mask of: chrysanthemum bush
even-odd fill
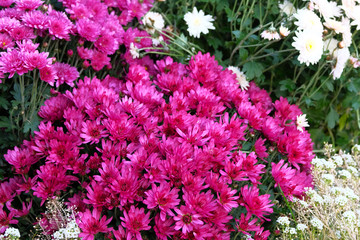
[[[187,65],[175,62],[170,57],[156,61],[154,74],[142,66],[132,62],[121,79],[108,76],[101,80],[95,77],[81,79],[74,89],[63,94],[57,93],[45,102],[38,113],[43,119],[33,138],[7,153],[4,159],[13,166],[14,176],[0,183],[1,231],[16,224],[24,235],[28,234],[33,224],[38,223],[44,235],[52,237],[62,228],[45,213],[44,205],[59,198],[68,206],[76,210],[76,223],[80,230],[79,237],[86,239],[102,238],[131,239],[153,238],[166,239],[238,239],[246,235],[254,239],[266,239],[271,233],[271,220],[277,217],[285,196],[290,201],[295,197],[303,196],[305,188],[312,187],[310,169],[313,156],[310,135],[302,126],[296,123],[302,112],[297,106],[289,104],[285,98],[272,102],[267,92],[251,82],[247,91],[241,89],[234,73],[221,67],[209,54],[197,53]]]
[[[21,143],[24,138],[28,138],[31,132],[37,129],[40,119],[37,114],[40,106],[50,95],[50,89],[62,92],[73,87],[79,77],[90,76],[97,76],[101,78],[108,74],[119,76],[123,70],[126,60],[149,66],[153,65],[152,61],[148,55],[140,59],[134,59],[130,52],[130,46],[141,48],[153,46],[151,38],[147,31],[142,30],[141,19],[152,6],[152,1],[133,1],[125,3],[95,0],[89,1],[51,1],[55,5],[39,0],[17,1],[1,1],[0,20],[0,82],[1,95],[0,100],[1,110],[0,125],[1,129],[0,136],[1,153],[3,154],[5,149]]]
[[[352,150],[351,154],[342,151],[335,153],[331,145],[325,144],[325,158],[313,158],[312,165],[314,180],[314,189],[310,189],[306,191],[306,199],[303,200],[297,199],[292,206],[294,212],[294,216],[285,216],[279,217],[277,221],[281,234],[281,239],[358,239],[360,227],[360,190],[359,170],[360,156],[360,149],[359,145],[355,145]]]
[[[198,44],[205,51],[214,54],[222,66],[235,66],[246,75],[247,80],[254,80],[258,86],[266,88],[272,96],[281,97],[287,97],[290,102],[299,105],[309,119],[309,124],[314,127],[309,131],[319,148],[324,141],[331,142],[335,145],[350,149],[352,145],[358,142],[359,130],[359,101],[360,81],[358,77],[359,73],[359,16],[357,12],[360,6],[358,1],[331,1],[327,0],[293,1],[231,1],[214,0],[205,2],[201,1],[194,3],[190,1],[167,1],[160,3],[156,9],[165,16],[183,35],[182,39]]]

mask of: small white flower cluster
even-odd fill
[[[278,223],[283,226],[286,226],[284,225],[288,226],[290,223],[289,218],[285,216],[281,216],[283,217],[279,217],[277,220],[277,224]]]
[[[354,212],[349,210],[350,211],[347,211],[343,213],[343,217],[348,223],[355,224],[357,219],[355,214]]]
[[[278,218],[277,223],[282,231],[281,239],[294,239],[294,236],[290,234],[290,228],[295,225],[298,232],[297,235],[300,239],[318,239],[320,235],[325,236],[337,236],[341,239],[357,239],[356,236],[360,236],[360,182],[359,174],[360,164],[360,147],[353,147],[351,155],[340,150],[338,154],[334,154],[331,144],[325,144],[325,158],[314,158],[312,162],[312,171],[314,183],[314,188],[305,189],[305,193],[307,197],[303,200],[296,198],[293,199],[295,212],[297,217],[296,222],[302,223],[297,225],[289,219],[290,223],[287,222],[285,217]]]
[[[346,179],[351,179],[351,173],[347,170],[340,170],[338,173],[341,178]]]
[[[21,235],[20,236],[20,232],[17,228],[11,227],[10,227],[6,229],[4,234],[2,235],[0,235],[0,239],[9,240],[19,240]]]
[[[319,230],[322,230],[324,225],[322,221],[315,217],[313,217],[310,221],[311,225]]]
[[[80,233],[80,229],[77,224],[75,220],[74,219],[68,223],[66,227],[67,228],[61,228],[53,234],[53,238],[56,240],[65,240],[76,239],[80,236],[78,236]]]

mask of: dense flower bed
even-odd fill
[[[169,57],[148,68],[135,63],[131,63],[125,77],[119,79],[107,76],[104,80],[86,77],[77,84],[76,88],[63,94],[53,90],[53,97],[45,101],[38,114],[44,119],[34,137],[5,155],[6,161],[13,166],[15,176],[1,183],[0,199],[2,231],[41,210],[37,204],[43,205],[48,199],[60,196],[68,206],[76,206],[76,221],[81,231],[79,237],[92,240],[96,233],[113,234],[116,239],[131,238],[141,239],[141,234],[149,236],[155,235],[160,239],[174,238],[199,239],[229,239],[232,231],[250,235],[255,239],[266,239],[271,233],[261,225],[273,211],[271,200],[275,198],[266,192],[261,186],[279,193],[274,187],[279,186],[286,197],[291,200],[293,196],[302,197],[305,187],[311,187],[310,164],[313,157],[311,138],[298,121],[303,112],[283,98],[273,103],[266,91],[251,83],[247,92],[241,89],[234,73],[227,69],[223,70],[209,54],[198,54],[186,65],[175,62]],[[45,214],[39,222],[44,235],[53,235],[60,227]],[[24,201],[22,207],[18,205],[17,196]],[[25,199],[30,197],[32,201],[25,203]]]

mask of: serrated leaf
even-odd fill
[[[38,130],[38,125],[40,124],[40,120],[38,116],[36,114],[31,121],[29,121],[25,122],[23,131],[24,133],[28,133],[30,131],[32,133],[37,130]]]
[[[7,99],[4,98],[0,96],[0,105],[3,109],[8,110],[9,108],[10,104]]]
[[[296,85],[293,80],[289,79],[284,79],[286,80],[283,80],[279,82],[280,84],[280,90],[284,91],[287,90],[291,92],[291,91],[295,91],[294,90],[296,86]]]
[[[243,65],[243,70],[245,73],[248,80],[252,80],[253,78],[258,77],[261,75],[264,68],[262,64],[257,62],[248,62]]]
[[[336,123],[339,119],[339,115],[335,110],[333,107],[331,107],[329,112],[326,118],[327,124],[330,129],[334,128]]]
[[[21,94],[20,85],[17,83],[15,83],[14,85],[14,89],[15,90],[11,91],[11,93],[16,101],[19,102],[23,101],[22,100],[21,98]]]
[[[11,129],[11,124],[10,120],[6,117],[5,116],[1,116],[0,119],[0,128],[4,128]]]

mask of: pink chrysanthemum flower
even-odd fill
[[[256,232],[260,230],[260,226],[256,225],[257,221],[257,220],[255,217],[253,220],[249,221],[252,215],[248,213],[245,218],[244,212],[243,214],[242,212],[240,219],[235,219],[235,225],[236,229],[246,235],[251,236],[250,231],[256,231]]]
[[[38,161],[39,159],[31,155],[32,150],[28,148],[24,148],[20,149],[16,147],[15,146],[14,150],[9,150],[4,156],[5,160],[10,164],[14,166],[15,168],[16,173],[21,174],[27,174],[31,166],[32,165]]]
[[[108,136],[108,132],[106,131],[104,126],[100,124],[100,119],[96,119],[96,121],[90,121],[82,122],[82,127],[80,137],[84,139],[82,143],[86,143],[95,144],[99,142],[101,138]]]
[[[31,11],[36,9],[41,6],[44,2],[41,0],[15,0],[15,6],[18,10],[27,11]]]
[[[74,81],[79,77],[79,73],[76,68],[77,67],[71,67],[69,64],[57,62],[52,65],[56,73],[57,79],[56,83],[56,87],[58,87],[64,83],[65,83],[72,87],[74,86]]]
[[[84,240],[93,240],[95,235],[100,232],[105,233],[106,233],[112,230],[106,226],[111,222],[112,218],[106,219],[106,216],[101,217],[101,212],[94,208],[92,212],[88,209],[83,213],[79,213],[79,218],[75,219],[78,225],[82,232],[78,235]]]
[[[155,184],[151,187],[153,188],[145,193],[147,197],[144,201],[144,202],[150,210],[158,206],[161,211],[160,214],[161,221],[165,221],[167,213],[171,216],[175,216],[171,210],[175,208],[180,202],[181,201],[177,198],[178,196],[179,189],[175,188],[171,189],[169,184],[165,183],[164,184],[160,184],[159,188]]]
[[[64,112],[66,109],[70,108],[73,104],[69,99],[62,95],[58,95],[58,96],[48,99],[44,102],[44,106],[41,106],[38,115],[44,119],[48,121],[55,121],[60,120],[63,118]]]
[[[145,214],[143,208],[137,208],[136,209],[134,205],[132,205],[129,211],[124,211],[123,210],[124,216],[119,219],[123,220],[122,225],[127,231],[127,239],[137,238],[135,239],[140,240],[142,239],[140,231],[144,230],[148,230],[152,227],[149,226],[150,221],[149,216],[150,216],[150,212],[149,212]]]
[[[270,221],[270,219],[265,218],[264,215],[267,215],[273,212],[273,210],[271,207],[275,204],[271,204],[270,195],[271,194],[267,194],[259,196],[259,190],[258,188],[253,186],[251,188],[247,185],[241,188],[241,190],[240,201],[239,199],[240,205],[245,206],[245,207],[249,213],[249,214],[253,214],[260,218],[264,219],[265,220]]]
[[[49,23],[48,28],[50,35],[52,35],[55,40],[55,37],[60,39],[64,39],[68,41],[70,40],[70,36],[69,35],[71,30],[73,26],[72,22],[68,19],[65,13],[53,10],[48,14],[49,18]]]
[[[170,237],[176,233],[176,232],[173,225],[174,221],[173,219],[169,218],[170,219],[161,220],[160,216],[156,214],[155,219],[155,224],[154,228],[157,238],[161,239],[162,240],[167,240],[169,236]]]
[[[47,29],[49,25],[49,17],[45,14],[42,12],[38,10],[34,11],[25,12],[21,18],[25,26],[26,26],[37,29],[44,30],[42,29]]]
[[[40,69],[40,79],[48,83],[52,86],[54,86],[55,80],[57,78],[56,73],[52,65],[51,66],[47,66]]]
[[[0,2],[0,6],[6,8],[11,6],[14,2],[14,0],[3,0]]]
[[[101,28],[99,24],[87,18],[81,18],[83,19],[79,19],[76,24],[76,28],[80,36],[84,38],[89,41],[94,42],[96,41],[100,34],[100,30]]]
[[[4,233],[7,228],[8,228],[10,224],[17,224],[18,222],[18,220],[14,219],[15,215],[15,213],[14,212],[10,212],[8,215],[4,209],[4,205],[3,205],[1,206],[0,207],[0,224],[1,222],[0,229],[0,233]]]
[[[24,55],[24,64],[29,71],[31,71],[35,69],[35,68],[40,69],[41,69],[49,65],[51,65],[52,61],[48,56],[49,53],[47,52],[39,52],[36,50],[37,51],[29,52],[25,52]]]
[[[13,48],[15,44],[14,45],[13,39],[8,35],[10,34],[4,33],[0,33],[0,48],[4,50],[9,48]]]
[[[23,55],[17,50],[10,51],[9,48],[7,52],[1,52],[0,63],[0,71],[4,73],[9,73],[9,78],[12,78],[15,73],[22,75],[29,71],[25,68],[23,60]]]
[[[199,214],[195,214],[189,207],[182,205],[179,209],[175,209],[175,211],[178,215],[172,218],[176,221],[175,226],[175,230],[177,230],[182,229],[182,233],[186,234],[186,233],[191,231],[195,228],[204,224],[200,219],[199,220],[200,216]]]

